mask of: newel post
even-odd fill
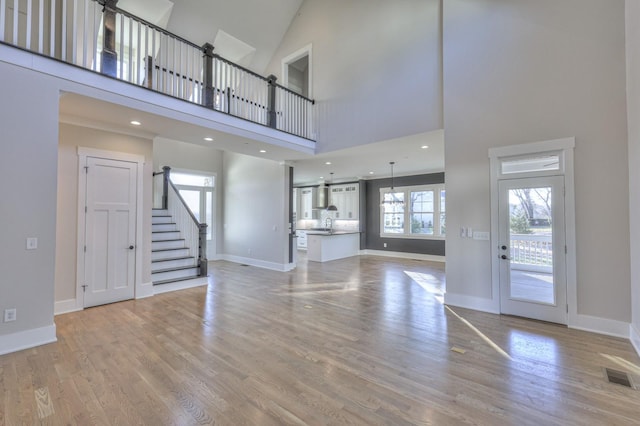
[[[103,49],[101,55],[101,73],[113,77],[117,77],[117,67],[116,36],[116,5],[119,0],[104,0],[103,17]]]
[[[203,106],[213,109],[214,105],[213,68],[213,54],[214,46],[209,43],[205,43],[202,48],[203,50],[203,89],[202,98]]]
[[[267,114],[268,112],[267,121],[267,125],[270,127],[275,129],[277,127],[276,118],[277,120],[276,109],[276,83],[277,77],[273,74],[267,77],[268,87],[268,97]]]
[[[164,166],[163,169],[163,182],[162,205],[162,209],[168,209],[168,194],[170,178],[170,172],[171,168],[168,166]]]
[[[199,236],[198,240],[199,248],[198,257],[199,273],[200,277],[207,276],[208,270],[208,263],[206,251],[207,243],[207,229],[208,225],[205,223],[201,223],[198,225],[199,229]]]

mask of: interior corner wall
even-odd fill
[[[201,172],[215,175],[216,179],[214,191],[215,195],[215,223],[214,227],[215,243],[215,252],[212,247],[208,247],[207,256],[209,260],[214,260],[218,253],[223,253],[223,238],[219,237],[223,234],[222,226],[223,204],[222,189],[224,184],[222,171],[223,165],[223,151],[207,146],[156,137],[153,142],[153,155],[154,171],[160,171],[163,166],[195,172]]]
[[[398,1],[376,0],[321,0],[323,1],[304,1],[265,72],[282,78],[282,59],[308,45],[312,44],[312,92],[316,101],[317,121],[317,151],[323,152],[442,129],[442,113],[440,0],[408,0]]]
[[[631,317],[629,275],[629,217],[625,67],[624,0],[509,1],[499,0],[444,0],[444,79],[445,169],[447,173],[447,226],[451,229],[469,226],[479,230],[490,230],[490,182],[488,148],[576,136],[575,171],[577,257],[577,314],[629,323]],[[447,235],[447,294],[497,300],[498,295],[492,295],[490,243],[460,238],[454,233]]]
[[[15,322],[0,321],[0,353],[5,349],[10,350],[14,341],[6,341],[4,346],[2,337],[45,328],[53,330],[54,296],[54,275],[56,232],[56,197],[59,91],[46,77],[0,61],[0,127],[2,134],[0,145],[0,176],[2,200],[0,204],[0,220],[3,225],[0,246],[0,313],[9,308],[16,308],[17,317]],[[26,250],[26,240],[29,236],[38,238],[36,250]],[[52,331],[51,338],[56,339]]]
[[[364,181],[365,185],[366,221],[365,232],[361,237],[361,245],[363,249],[398,252],[413,253],[437,256],[445,256],[445,241],[441,240],[397,238],[380,236],[380,189],[391,187],[391,178],[385,179],[376,179]],[[445,182],[445,173],[435,173],[431,174],[398,177],[394,178],[394,187],[421,185],[441,184]],[[386,242],[387,247],[383,247]]]
[[[223,163],[223,178],[225,183],[223,189],[223,226],[224,254],[230,259],[277,269],[289,264],[288,250],[289,238],[288,224],[289,220],[289,195],[286,190],[288,167],[274,161],[234,153],[224,152]]]
[[[57,208],[57,231],[55,281],[55,302],[62,302],[76,298],[77,243],[78,177],[78,147],[91,148],[122,153],[142,155],[145,159],[143,175],[144,197],[143,205],[138,207],[143,209],[143,237],[144,253],[142,275],[143,284],[151,283],[151,221],[150,212],[152,208],[152,140],[63,123],[59,124]]]
[[[634,219],[640,217],[640,172],[640,3],[636,0],[626,0],[626,27],[627,87],[629,170],[629,189],[630,217]],[[636,261],[640,258],[640,222],[632,219],[630,223],[631,290],[632,328],[631,333],[636,349],[640,354],[640,262]]]

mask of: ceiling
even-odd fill
[[[60,106],[60,118],[61,122],[84,126],[151,139],[159,137],[267,159],[279,162],[286,162],[294,167],[294,183],[298,185],[380,178],[389,177],[391,172],[390,161],[394,161],[394,176],[411,175],[444,171],[444,152],[443,131],[439,130],[315,155],[311,155],[291,149],[222,132],[153,114],[74,94],[68,93],[61,97]],[[132,119],[141,122],[139,126],[131,125]],[[210,137],[214,141],[205,141],[204,137]]]

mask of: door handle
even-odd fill
[[[130,245],[128,248],[130,249],[128,250],[133,250],[135,248],[134,245]]]
[[[506,260],[510,260],[510,258],[506,255],[501,255],[501,259]]]

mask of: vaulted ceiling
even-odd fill
[[[117,6],[198,45],[213,43],[216,53],[262,75],[268,64],[304,0],[135,0],[120,0]]]

